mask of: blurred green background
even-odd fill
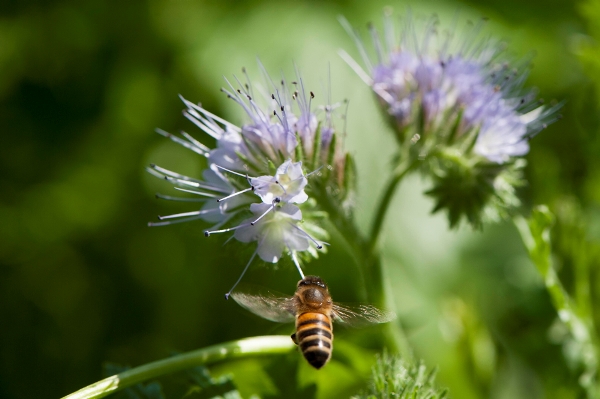
[[[365,232],[391,161],[393,141],[368,89],[336,53],[341,47],[356,55],[353,44],[335,18],[341,14],[363,30],[369,20],[379,24],[384,5],[403,13],[409,4],[416,15],[438,14],[447,25],[459,9],[463,18],[489,17],[487,32],[506,39],[515,58],[535,54],[529,85],[538,87],[542,98],[564,100],[563,119],[533,139],[527,172],[530,184],[522,192],[526,205],[548,203],[558,216],[556,238],[560,272],[569,289],[577,243],[587,241],[594,252],[600,239],[600,158],[599,113],[600,57],[596,41],[600,38],[600,1],[516,0],[422,2],[344,1],[199,1],[195,0],[113,1],[3,1],[0,6],[0,221],[0,398],[58,398],[100,379],[104,362],[135,366],[181,352],[248,336],[292,332],[249,314],[223,297],[240,273],[252,250],[236,243],[221,246],[225,237],[204,238],[202,222],[148,229],[147,223],[157,215],[191,210],[186,204],[155,201],[154,192],[170,192],[169,185],[143,172],[149,162],[195,176],[204,167],[199,157],[152,132],[157,127],[173,132],[184,129],[211,146],[211,142],[182,116],[178,93],[237,124],[245,122],[241,113],[218,89],[244,66],[258,79],[257,56],[275,76],[282,70],[291,78],[295,61],[317,98],[323,102],[330,68],[333,101],[349,98],[347,149],[357,158],[359,184],[356,217]],[[511,223],[487,226],[483,232],[449,231],[443,215],[429,215],[433,203],[422,194],[428,183],[415,176],[403,183],[385,227],[384,257],[397,305],[417,357],[439,368],[438,384],[449,387],[453,398],[579,398],[578,373],[563,352],[555,310]],[[219,365],[211,370],[216,374],[233,372],[244,398],[253,393],[274,397],[346,397],[362,386],[378,346],[366,331],[337,331],[334,361],[318,373],[305,365],[298,354]],[[362,284],[344,249],[333,240],[329,253],[308,265],[306,272],[324,277],[337,301],[360,301]],[[245,279],[291,294],[298,275],[287,260],[276,269],[255,262]],[[599,291],[598,257],[589,256],[592,295]],[[163,386],[169,397],[182,397],[177,378]],[[354,369],[348,365],[353,357],[363,359]]]

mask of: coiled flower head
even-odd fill
[[[370,58],[362,41],[345,20],[340,21],[357,43],[366,71],[345,53],[341,54],[373,91],[393,127],[404,158],[412,158],[428,173],[433,175],[434,187],[428,192],[437,202],[434,211],[445,209],[449,212],[451,226],[455,226],[463,216],[474,226],[481,226],[482,217],[496,218],[519,203],[513,188],[520,183],[521,168],[526,164],[518,159],[529,151],[529,139],[558,118],[556,112],[560,105],[546,107],[535,98],[535,92],[522,89],[528,70],[527,62],[512,67],[504,55],[504,46],[490,39],[478,39],[482,25],[469,27],[463,35],[455,31],[439,33],[437,16],[421,22],[409,15],[403,19],[398,30],[388,14],[384,21],[383,38],[373,26],[370,30],[376,57]]]
[[[324,216],[318,203],[324,201],[350,205],[353,184],[352,159],[346,154],[333,124],[333,113],[337,105],[313,106],[314,93],[306,91],[301,76],[289,85],[284,78],[277,84],[265,73],[268,86],[267,91],[251,85],[244,69],[247,81],[244,85],[236,78],[238,89],[228,81],[228,88],[221,90],[244,110],[250,121],[239,127],[211,113],[202,107],[182,98],[186,108],[183,114],[204,132],[216,140],[216,148],[210,149],[185,131],[179,137],[158,129],[160,134],[206,158],[208,166],[200,179],[182,175],[155,165],[148,167],[149,172],[172,183],[178,190],[194,196],[181,198],[157,194],[157,198],[201,203],[199,210],[161,217],[161,221],[150,225],[164,225],[198,219],[214,224],[204,232],[207,237],[215,233],[234,232],[233,237],[242,242],[257,242],[257,248],[248,265],[257,254],[266,262],[276,262],[286,253],[290,253],[302,276],[296,253],[305,251],[312,256],[317,256],[315,249],[322,249],[327,233],[318,227],[318,215]]]

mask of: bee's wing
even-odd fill
[[[332,306],[332,312],[333,320],[347,326],[358,327],[363,327],[370,324],[386,323],[396,318],[396,314],[391,311],[382,310],[372,305],[360,304],[348,304],[334,303]]]
[[[231,292],[231,297],[241,306],[259,316],[271,321],[285,323],[295,321],[295,309],[292,298],[279,293],[261,290],[257,292],[249,292],[243,290]]]

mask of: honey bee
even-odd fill
[[[298,282],[295,294],[291,297],[280,294],[268,293],[252,294],[244,292],[232,292],[231,296],[239,305],[264,318],[276,322],[291,322],[295,320],[296,331],[291,336],[292,340],[298,345],[308,363],[317,369],[321,368],[330,360],[332,352],[333,330],[332,321],[340,322],[347,325],[356,326],[377,323],[384,323],[396,318],[394,312],[384,311],[370,305],[343,305],[333,302],[327,286],[319,276],[307,276]]]

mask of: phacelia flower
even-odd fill
[[[240,225],[241,227],[235,231],[234,237],[241,242],[251,242],[255,241],[259,242],[258,249],[258,254],[263,260],[275,263],[281,258],[284,251],[306,251],[312,241],[318,249],[323,246],[297,225],[302,219],[302,214],[300,210],[297,206],[288,203],[280,207],[276,207],[263,203],[255,203],[250,205],[250,210],[254,213],[255,217],[248,219]],[[257,216],[261,219],[261,223],[252,224],[257,220]]]
[[[238,90],[227,81],[229,89],[221,89],[244,110],[250,120],[240,127],[217,116],[202,107],[182,98],[186,108],[183,114],[204,132],[216,140],[216,148],[211,149],[184,131],[179,137],[158,129],[158,133],[202,156],[208,164],[201,178],[193,178],[153,165],[148,168],[149,172],[172,183],[177,190],[193,196],[176,197],[157,194],[158,198],[179,201],[201,203],[200,209],[162,217],[160,222],[149,224],[155,226],[199,219],[214,224],[204,232],[207,237],[216,233],[233,232],[233,238],[245,243],[257,241],[257,248],[246,269],[256,254],[266,262],[276,263],[285,253],[289,253],[301,273],[296,253],[305,251],[311,256],[318,256],[314,248],[321,249],[328,234],[318,227],[319,202],[324,200],[337,202],[341,205],[350,202],[353,184],[353,174],[348,172],[352,167],[351,159],[344,151],[333,124],[333,112],[337,105],[313,106],[314,93],[306,91],[300,77],[290,85],[283,78],[278,85],[265,73],[268,88],[254,87],[249,81],[243,85],[237,78]],[[317,232],[317,239],[307,232]]]
[[[303,174],[301,162],[293,163],[288,159],[278,168],[274,176],[262,176],[250,179],[250,183],[254,189],[254,193],[259,196],[264,203],[271,204],[276,200],[280,202],[301,204],[307,201],[308,195],[303,191],[308,182],[307,177]]]
[[[344,19],[342,23],[358,45],[366,70],[345,53],[341,54],[371,88],[394,128],[405,161],[410,158],[421,165],[423,169],[434,176],[434,188],[429,192],[437,201],[436,210],[445,209],[449,212],[451,225],[455,225],[463,215],[476,227],[480,224],[482,215],[497,216],[518,203],[514,194],[514,185],[508,190],[498,190],[499,185],[506,188],[506,181],[518,181],[523,162],[516,160],[529,152],[529,139],[556,119],[559,106],[547,107],[535,98],[535,93],[521,88],[527,76],[528,63],[522,63],[513,68],[503,57],[504,47],[499,43],[489,39],[477,39],[481,26],[472,27],[462,35],[456,32],[438,33],[438,21],[435,16],[422,22],[410,16],[403,19],[398,36],[397,29],[387,15],[382,39],[372,26],[371,33],[376,55],[373,59],[358,36]]]

